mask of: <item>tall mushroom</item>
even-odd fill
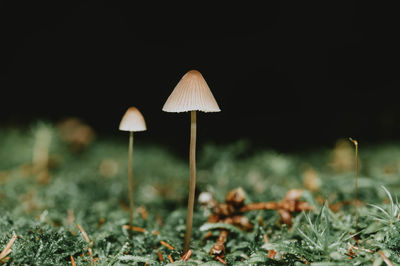
[[[190,242],[192,227],[196,179],[196,162],[195,158],[196,152],[196,111],[211,112],[217,112],[221,111],[209,87],[200,72],[196,70],[190,70],[180,80],[171,94],[168,98],[163,107],[162,110],[166,112],[190,112],[191,116],[190,151],[189,155],[190,167],[190,182],[186,226],[186,230],[184,244],[184,252],[187,252],[190,246]]]
[[[133,143],[133,133],[140,131],[145,131],[147,130],[145,121],[140,111],[135,107],[130,107],[125,113],[121,121],[119,126],[119,130],[124,131],[129,131],[130,133],[129,141],[128,158],[128,168],[129,190],[129,207],[130,215],[129,226],[130,224],[129,231],[130,236],[132,239],[133,213],[133,180],[132,165]]]

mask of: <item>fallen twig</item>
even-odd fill
[[[371,253],[374,253],[372,250],[359,247],[360,246],[355,246],[349,243],[348,244],[351,249],[360,250],[373,254]]]
[[[221,258],[222,257],[216,256],[216,259],[222,263],[222,264],[226,265],[226,261]]]
[[[182,256],[181,260],[186,262],[187,261],[188,261],[192,254],[192,250],[190,249]]]
[[[76,266],[75,260],[74,259],[72,255],[70,256],[71,264],[72,266]]]
[[[162,250],[158,250],[157,254],[158,254],[159,261],[162,262],[163,260],[163,255],[161,251]]]
[[[379,250],[378,252],[380,256],[381,256],[383,260],[386,264],[386,265],[390,266],[394,266],[394,265],[382,251],[383,250]]]
[[[140,232],[143,233],[148,231],[145,229],[145,228],[133,226],[131,228],[132,231]],[[130,228],[130,226],[128,225],[124,225],[123,228],[129,230]]]
[[[91,262],[95,261],[93,259],[93,252],[90,246],[92,245],[92,244],[87,234],[80,224],[76,224],[76,225],[81,233],[82,233],[82,235],[85,240],[88,244],[88,251],[90,258],[90,260]]]
[[[77,227],[80,231],[81,232],[84,239],[87,243],[90,243],[90,241],[87,234],[80,224],[76,224]]]
[[[174,250],[175,248],[169,244],[161,240],[160,243],[162,245],[168,248],[169,249]]]
[[[17,236],[14,232],[12,237],[6,246],[2,251],[0,254],[0,261],[7,260],[7,257],[6,256],[12,252],[11,248],[13,245],[13,244],[17,238]]]

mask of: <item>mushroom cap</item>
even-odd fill
[[[215,112],[219,112],[221,111],[208,85],[200,72],[196,70],[191,70],[185,74],[178,83],[171,94],[168,98],[163,107],[162,110],[166,112],[183,112],[192,111]]]
[[[119,126],[119,130],[124,131],[133,131],[131,132],[145,131],[147,130],[145,121],[143,116],[139,110],[135,107],[130,107],[125,113],[121,121]]]

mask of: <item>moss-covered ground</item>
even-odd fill
[[[257,202],[280,201],[289,189],[305,189],[301,199],[315,206],[315,211],[295,213],[291,227],[281,223],[278,212],[270,210],[248,212],[244,214],[254,226],[252,232],[245,232],[230,225],[207,223],[210,210],[196,203],[191,246],[192,254],[187,262],[181,261],[189,177],[188,162],[161,147],[145,145],[137,141],[134,148],[134,225],[133,240],[129,238],[128,188],[127,167],[127,142],[98,137],[90,141],[90,136],[82,140],[66,137],[69,133],[49,123],[37,123],[28,130],[4,129],[0,130],[0,253],[14,235],[18,235],[8,254],[1,257],[0,264],[11,265],[157,265],[169,264],[173,260],[175,265],[222,265],[223,261],[230,265],[381,265],[400,264],[400,208],[396,197],[400,190],[400,144],[394,143],[377,146],[360,146],[360,160],[358,230],[355,226],[354,209],[355,180],[354,165],[354,145],[345,139],[335,147],[302,153],[281,154],[269,149],[252,152],[246,142],[239,141],[230,145],[206,145],[198,148],[197,194],[207,191],[222,203],[228,190],[242,187],[246,194],[246,203]],[[222,263],[210,255],[209,251],[216,241],[221,228],[229,231]],[[88,242],[77,224],[87,233]],[[213,234],[204,240],[209,230]]]

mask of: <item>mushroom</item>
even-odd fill
[[[358,141],[350,137],[349,140],[354,144],[355,148],[355,204],[355,223],[356,233],[358,233],[358,225],[357,221],[358,217],[357,214],[358,196],[358,183],[359,169],[358,150]]]
[[[196,70],[191,70],[182,77],[165,103],[162,110],[166,112],[190,112],[191,117],[190,150],[189,156],[190,166],[190,178],[188,206],[186,225],[186,230],[184,244],[184,252],[189,251],[192,227],[194,200],[195,196],[196,174],[196,162],[195,158],[196,152],[196,111],[211,112],[217,112],[221,111],[214,97],[201,73]]]
[[[131,239],[132,238],[133,214],[133,181],[132,164],[133,142],[133,132],[145,131],[147,130],[145,121],[140,111],[135,107],[130,107],[125,113],[121,121],[119,126],[119,130],[124,131],[129,131],[130,133],[129,141],[128,162],[128,167],[129,189],[129,198],[130,202],[129,206],[130,216],[130,225],[129,230]]]

